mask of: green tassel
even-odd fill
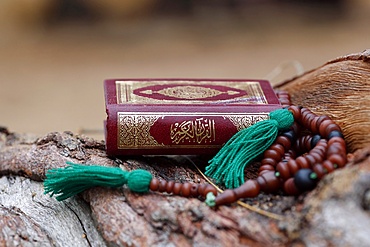
[[[251,126],[236,133],[221,149],[212,160],[209,161],[209,166],[206,167],[206,175],[213,178],[217,181],[224,184],[228,188],[236,188],[244,183],[244,173],[245,167],[251,163],[254,159],[263,153],[266,149],[272,145],[278,134],[279,130],[288,130],[294,122],[293,114],[288,109],[278,109],[269,114],[270,119],[258,122]]]
[[[152,180],[152,176],[148,171],[144,170],[125,171],[117,167],[91,166],[75,164],[67,161],[68,166],[64,168],[58,168],[47,171],[44,183],[45,194],[51,193],[51,196],[56,195],[56,199],[60,201],[64,200],[81,192],[89,188],[97,186],[106,187],[120,187],[126,184],[132,192],[144,193],[148,191],[150,182]]]

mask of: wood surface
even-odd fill
[[[235,204],[214,209],[207,207],[199,198],[186,198],[153,192],[143,195],[132,193],[124,187],[119,189],[94,188],[63,202],[59,202],[43,193],[42,181],[47,169],[65,166],[66,161],[88,164],[97,164],[107,166],[117,166],[129,170],[139,168],[148,169],[156,178],[173,179],[179,181],[204,182],[204,180],[188,159],[182,156],[140,156],[120,158],[107,157],[104,148],[104,143],[85,136],[79,136],[69,132],[59,133],[51,133],[42,137],[26,134],[22,135],[12,132],[5,128],[0,129],[0,230],[0,246],[178,246],[368,246],[370,242],[370,210],[370,142],[369,138],[370,108],[366,92],[370,91],[369,80],[369,51],[336,59],[301,76],[283,83],[279,88],[286,89],[291,93],[293,102],[310,108],[317,112],[331,115],[341,126],[351,149],[349,165],[325,177],[314,191],[297,197],[263,194],[254,199],[244,200],[248,204],[278,215],[278,219],[265,216]],[[202,169],[210,157],[189,157]],[[253,166],[248,172],[253,173]]]

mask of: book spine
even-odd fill
[[[220,148],[225,143],[237,132],[257,122],[268,118],[269,111],[248,113],[240,112],[204,112],[190,111],[186,112],[128,111],[126,106],[125,111],[118,108],[108,110],[108,118],[106,122],[106,137],[107,153],[110,155],[150,155],[165,154],[169,155],[180,154],[215,154]]]

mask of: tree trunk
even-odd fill
[[[46,246],[267,246],[305,245],[312,246],[368,246],[370,242],[368,231],[370,227],[370,127],[370,105],[368,101],[370,71],[368,52],[339,58],[278,86],[291,92],[293,103],[306,106],[318,113],[324,113],[333,117],[342,127],[351,152],[358,150],[349,156],[351,160],[347,166],[326,176],[314,191],[298,197],[281,195],[262,194],[256,198],[245,200],[248,204],[278,215],[274,217],[262,215],[238,205],[222,206],[217,209],[209,208],[198,198],[185,198],[153,192],[143,195],[133,193],[124,187],[119,189],[94,188],[63,202],[59,202],[43,193],[42,181],[47,169],[65,166],[65,161],[108,166],[119,166],[128,170],[142,168],[150,171],[156,177],[180,181],[203,182],[203,178],[187,159],[181,156],[165,156],[117,158],[107,157],[104,148],[104,143],[84,136],[76,136],[69,132],[61,133],[51,133],[43,137],[10,133],[4,127],[0,132],[0,186],[0,245],[12,246],[16,245],[27,246],[39,245]],[[209,157],[190,157],[202,168]]]

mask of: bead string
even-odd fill
[[[215,206],[223,205],[233,203],[242,198],[249,198],[258,196],[261,192],[270,193],[274,193],[282,189],[287,195],[297,195],[308,190],[312,190],[320,179],[337,168],[343,167],[347,162],[346,145],[340,127],[332,120],[327,116],[318,116],[306,108],[291,105],[289,94],[284,91],[280,91],[277,95],[283,107],[287,107],[293,114],[295,122],[289,131],[281,133],[276,139],[274,143],[264,152],[257,179],[250,179],[238,188],[225,190],[223,193],[217,194],[217,189],[212,185],[207,183],[203,184],[185,183],[184,184],[172,181],[159,180],[155,178],[152,179],[149,186],[150,190],[154,191],[165,192],[186,197],[200,197],[205,198],[211,193],[215,196],[214,201]]]

